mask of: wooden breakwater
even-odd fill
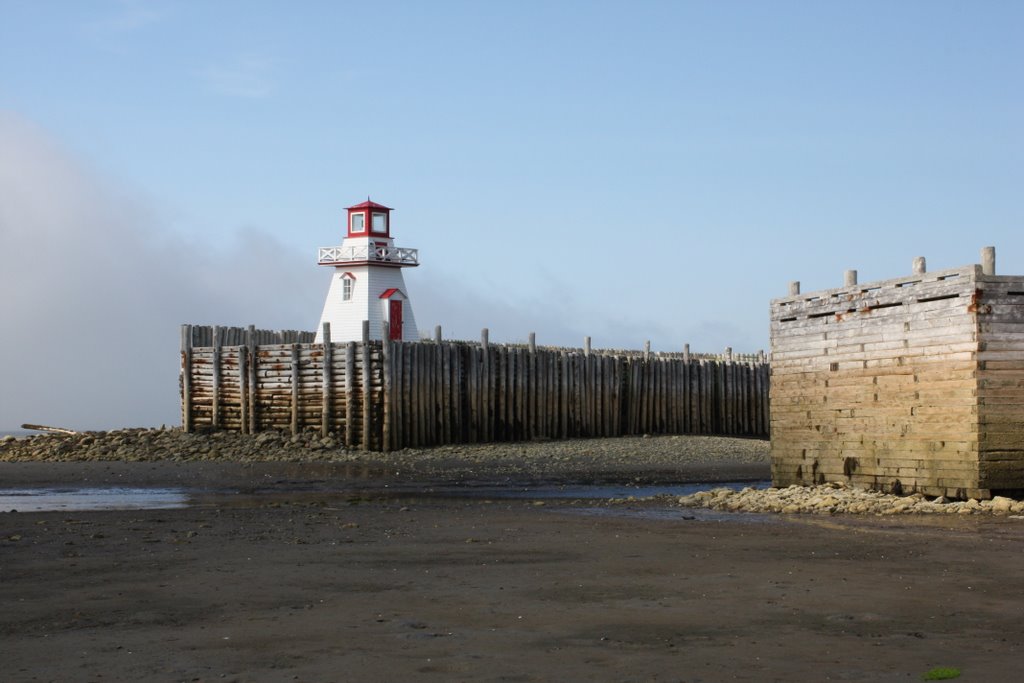
[[[441,341],[439,330],[433,342],[370,341],[367,326],[361,342],[330,343],[329,327],[325,329],[325,344],[283,339],[251,328],[204,328],[184,324],[182,328],[181,369],[182,424],[187,431],[210,428],[245,432],[317,430],[347,447],[380,450],[462,443],[656,434],[703,434],[767,437],[770,419],[768,404],[768,366],[764,355],[662,353],[591,350],[588,341],[582,349],[537,347],[533,340],[524,345],[489,344],[485,330],[479,343]]]
[[[798,282],[791,285],[790,295],[771,302],[772,406],[771,446],[773,482],[780,487],[796,483],[842,482],[889,491],[986,498],[995,492],[1024,490],[1024,276],[996,276],[994,248],[984,249],[981,264],[928,273],[924,258],[915,259],[911,275],[858,285],[855,270],[847,273],[844,287],[801,294]]]

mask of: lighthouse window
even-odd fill
[[[343,281],[343,300],[347,301],[351,300],[352,296],[353,288],[353,279],[344,276]]]
[[[350,219],[351,225],[349,230],[353,233],[365,233],[365,213],[359,212],[357,213],[352,213]]]
[[[382,234],[387,232],[387,227],[386,220],[387,222],[386,214],[374,212],[372,215],[372,222],[371,226],[372,232]]]

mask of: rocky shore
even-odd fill
[[[20,438],[6,437],[0,441],[0,461],[32,461],[55,462],[78,461],[127,461],[131,462],[224,460],[233,462],[319,460],[345,458],[350,455],[331,438],[321,438],[317,432],[306,432],[296,435],[268,432],[251,436],[228,432],[186,433],[177,428],[130,428],[108,431],[92,431],[73,434],[46,433]]]
[[[233,463],[334,463],[377,468],[413,480],[497,480],[510,478],[585,481],[767,481],[770,456],[768,441],[706,436],[653,436],[535,442],[456,445],[425,449],[408,449],[387,453],[342,449],[334,438],[323,438],[314,430],[301,433],[267,432],[249,436],[230,432],[186,433],[177,428],[129,429],[0,439],[0,463],[122,463],[160,463],[194,467],[226,467]],[[647,502],[732,512],[833,515],[838,514],[873,515],[919,514],[934,515],[1024,515],[1024,501],[997,496],[990,500],[955,501],[916,494],[899,496],[834,484],[813,487],[793,486],[786,488],[713,488],[676,499],[655,498]]]
[[[678,498],[675,502],[681,506],[735,512],[833,515],[838,514],[885,515],[912,514],[981,515],[996,515],[1007,516],[1024,514],[1024,502],[997,495],[990,500],[953,501],[944,497],[930,498],[918,493],[905,496],[899,496],[845,486],[841,484],[828,484],[813,487],[797,486],[761,489],[748,487],[738,491],[721,487]]]
[[[295,435],[272,431],[249,436],[231,432],[186,433],[177,428],[164,429],[131,429],[73,434],[49,434],[0,440],[0,462],[149,462],[300,463],[304,462],[365,464],[435,475],[460,474],[470,470],[492,476],[518,474],[534,476],[593,473],[629,470],[639,472],[671,472],[683,468],[710,473],[744,467],[754,474],[747,479],[768,478],[769,443],[762,440],[701,436],[655,436],[457,445],[423,449],[406,449],[387,453],[346,450],[334,438],[323,438],[312,430]]]

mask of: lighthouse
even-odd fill
[[[323,323],[330,323],[331,342],[362,340],[362,321],[369,321],[370,339],[381,340],[383,324],[387,323],[387,335],[390,340],[418,341],[418,333],[402,272],[402,268],[418,266],[418,249],[395,247],[391,232],[391,208],[368,200],[347,208],[347,233],[340,246],[318,248],[318,265],[333,267],[330,285],[316,334],[315,343],[322,343]]]

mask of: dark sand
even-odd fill
[[[293,464],[127,463],[2,463],[3,486],[55,484],[179,485],[257,493],[201,497],[199,506],[181,510],[0,513],[1,681],[916,681],[933,666],[957,666],[961,681],[1017,681],[1024,626],[1024,519],[995,519],[714,516],[650,502],[611,506],[596,502],[464,499],[389,493],[396,482],[367,467],[345,473]],[[767,476],[763,465],[733,465],[732,475]],[[486,482],[485,467],[467,479]]]

